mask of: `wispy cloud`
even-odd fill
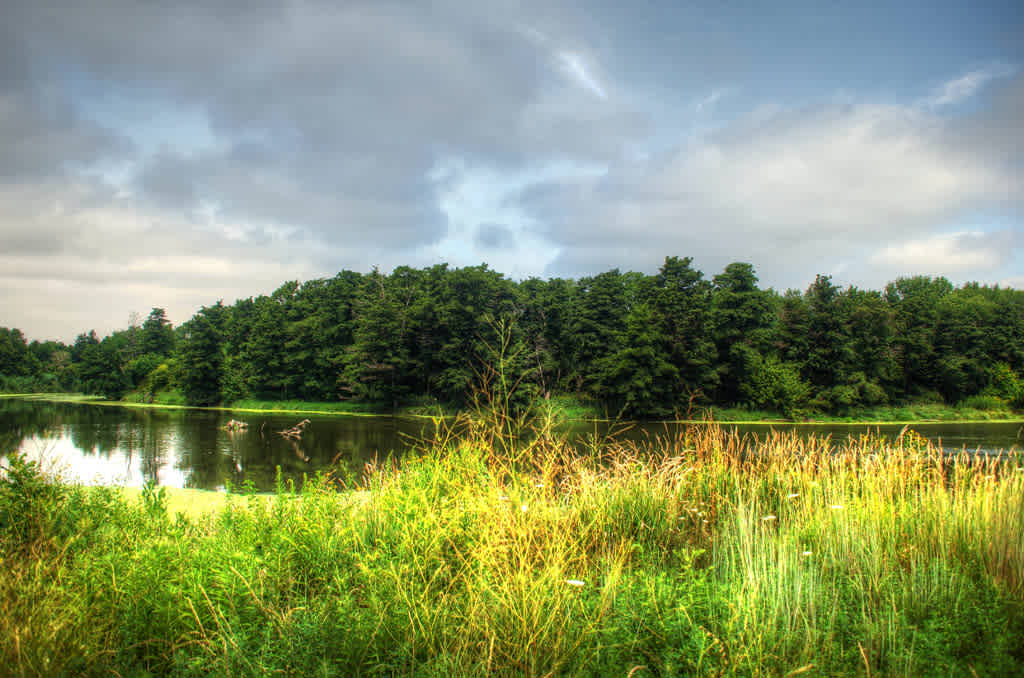
[[[564,72],[580,85],[602,99],[607,99],[607,94],[605,89],[584,63],[582,59],[577,53],[562,51],[557,55]]]
[[[700,113],[711,110],[715,105],[725,97],[732,93],[732,88],[717,88],[707,95],[697,100],[694,106],[695,112]]]
[[[1006,64],[996,64],[968,72],[964,75],[948,81],[936,88],[925,102],[932,107],[939,107],[957,104],[971,97],[991,81],[1000,78],[1009,76],[1016,72],[1014,68]]]

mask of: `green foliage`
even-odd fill
[[[242,400],[342,404],[379,412],[471,409],[482,360],[496,340],[492,324],[497,320],[508,321],[524,398],[533,393],[586,401],[594,411],[653,419],[709,407],[772,408],[784,413],[849,417],[875,408],[902,407],[928,400],[954,405],[979,394],[999,397],[1018,410],[1024,406],[1024,389],[1017,375],[1024,374],[1024,291],[968,283],[956,288],[944,278],[902,277],[879,292],[839,286],[822,274],[804,291],[761,290],[751,264],[734,262],[708,281],[688,257],[668,256],[654,275],[614,270],[578,279],[512,281],[485,266],[456,268],[441,264],[421,269],[401,266],[388,273],[342,271],[332,278],[286,282],[271,294],[207,307],[177,328],[172,327],[163,309],[154,307],[144,323],[100,338],[93,332],[80,334],[72,345],[26,341],[18,330],[0,329],[0,389],[19,392],[68,390],[143,400],[159,400],[165,392],[180,391],[188,403],[205,405]]]
[[[999,362],[991,367],[988,376],[988,385],[985,390],[985,394],[996,396],[1016,408],[1024,408],[1024,383],[1007,363]]]
[[[1006,410],[1007,404],[1005,400],[997,396],[989,395],[975,395],[965,398],[961,403],[961,407],[982,410]]]
[[[798,368],[793,363],[784,363],[774,356],[764,357],[754,349],[741,344],[733,349],[744,378],[740,384],[740,393],[747,403],[754,408],[774,410],[794,419],[799,417],[807,405],[811,391],[810,386],[801,379]]]
[[[1018,676],[1024,668],[1024,485],[1019,459],[947,458],[909,431],[895,440],[871,438],[841,444],[777,433],[756,445],[712,425],[689,428],[680,438],[639,446],[607,442],[595,456],[580,456],[565,443],[545,436],[516,444],[530,463],[516,466],[486,441],[502,434],[464,421],[465,436],[446,437],[396,464],[375,465],[341,492],[330,475],[310,479],[300,492],[281,482],[274,496],[214,495],[207,512],[175,513],[165,489],[149,485],[134,499],[112,488],[76,488],[50,484],[33,464],[12,455],[0,483],[0,663],[13,675],[580,675],[930,675]]]
[[[615,405],[615,409],[630,417],[643,416],[667,416],[672,414],[680,396],[679,392],[681,376],[678,368],[667,360],[667,356],[659,344],[654,314],[646,304],[638,304],[631,311],[627,319],[622,349],[601,364],[601,371],[604,376],[606,397]]]
[[[64,497],[64,490],[45,476],[40,468],[39,462],[30,460],[20,453],[13,453],[6,458],[0,477],[0,534],[5,544],[10,544],[16,548],[29,548],[38,541],[49,537],[53,530],[54,515]]]
[[[181,354],[181,388],[188,403],[194,405],[209,405],[217,403],[221,400],[221,372],[225,354],[223,342],[226,310],[219,301],[216,305],[202,308],[196,316],[186,324],[186,331]]]
[[[174,347],[175,340],[173,328],[166,316],[165,310],[161,308],[153,308],[143,324],[141,331],[140,351],[145,354],[155,354],[159,356],[166,356],[170,354]]]
[[[121,355],[110,338],[105,338],[101,343],[90,344],[83,349],[78,367],[78,377],[82,390],[87,393],[98,394],[110,399],[119,399],[130,387],[130,379],[125,370],[125,365]]]

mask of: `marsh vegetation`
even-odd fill
[[[0,486],[0,662],[15,675],[507,675],[906,676],[1019,674],[1024,666],[1024,472],[1019,456],[946,456],[910,430],[891,438],[863,437],[841,443],[777,432],[755,447],[712,423],[639,444],[598,437],[583,455],[541,420],[529,438],[517,438],[508,419],[493,416],[442,427],[399,462],[369,464],[361,475],[321,474],[296,492],[283,480],[272,497],[238,493],[200,514],[169,511],[163,490],[152,486],[132,500],[114,488],[88,488],[52,483],[17,455],[9,459]]]

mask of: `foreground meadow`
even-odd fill
[[[946,458],[910,430],[891,441],[868,437],[842,444],[779,434],[760,440],[743,439],[713,424],[692,427],[679,436],[630,445],[595,439],[583,454],[542,427],[528,442],[512,443],[498,428],[464,420],[398,462],[369,466],[360,477],[321,476],[296,492],[283,485],[273,497],[236,494],[208,512],[169,512],[164,492],[151,487],[133,499],[115,489],[74,487],[51,482],[31,464],[12,456],[0,483],[0,666],[11,675],[583,676],[1024,676],[1024,473],[1020,457]]]

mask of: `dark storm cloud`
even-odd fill
[[[629,138],[642,133],[648,120],[627,107],[603,102],[559,71],[562,28],[573,25],[572,14],[542,3],[498,2],[480,6],[458,2],[419,4],[400,2],[160,2],[88,1],[58,3],[13,2],[5,6],[0,31],[0,191],[7,203],[2,227],[6,270],[27,279],[72,281],[81,286],[116,280],[203,303],[188,281],[204,280],[207,297],[259,292],[286,278],[331,273],[339,268],[414,263],[416,248],[439,241],[449,228],[438,206],[439,167],[451,162],[514,171],[561,158],[603,161],[621,154]]]
[[[590,91],[561,87],[551,96],[552,81],[558,78],[551,51],[523,36],[523,12],[499,3],[483,11],[458,3],[411,4],[377,2],[321,3],[72,3],[56,11],[23,4],[13,15],[30,37],[24,44],[38,72],[56,82],[71,82],[82,97],[110,92],[172,107],[184,103],[203,112],[218,144],[196,153],[160,152],[139,171],[135,189],[162,205],[193,211],[200,205],[217,205],[225,218],[274,222],[331,237],[374,234],[401,244],[434,242],[445,233],[446,222],[437,209],[429,172],[446,156],[512,168],[547,157],[602,159],[619,155],[626,140],[644,131],[646,120],[634,111],[594,104]]]
[[[0,174],[0,181],[29,181],[65,174],[69,171],[87,170],[97,163],[129,153],[132,147],[126,140],[111,132],[80,118],[67,103],[58,99],[49,103],[32,92],[12,88],[0,89]]]

